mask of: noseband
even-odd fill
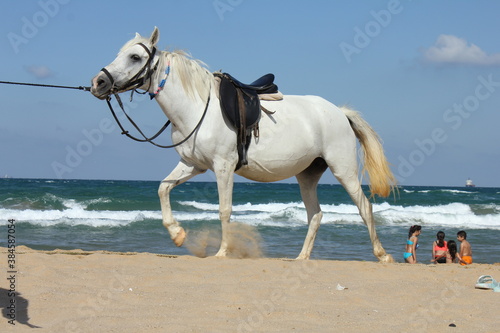
[[[107,76],[111,83],[111,87],[109,95],[115,94],[129,90],[133,90],[143,85],[147,80],[151,78],[152,74],[156,71],[158,65],[158,61],[153,68],[151,68],[152,62],[156,53],[156,47],[153,47],[151,52],[147,46],[142,43],[135,44],[142,46],[148,55],[148,59],[145,65],[130,79],[123,86],[118,89],[114,88],[115,81],[113,77],[105,67],[100,70]],[[149,90],[149,88],[145,90]],[[141,74],[146,73],[143,75]],[[151,86],[151,80],[150,83]]]

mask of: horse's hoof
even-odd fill
[[[379,259],[380,262],[385,263],[395,263],[395,261],[392,255],[388,254],[384,254],[386,255],[381,256]]]
[[[300,255],[295,259],[298,260],[309,260],[310,258],[310,256],[306,255]]]
[[[186,237],[186,233],[184,229],[183,230],[182,226],[177,234],[177,235],[173,240],[174,244],[178,247],[182,246],[184,242]]]
[[[225,250],[220,249],[215,255],[215,257],[222,258],[228,257],[227,256],[227,251]]]

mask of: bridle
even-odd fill
[[[169,119],[156,134],[148,138],[126,112],[123,106],[119,93],[131,90],[141,94],[145,94],[150,90],[152,81],[151,78],[153,74],[157,69],[159,61],[159,59],[153,68],[151,67],[156,51],[156,47],[153,46],[152,52],[149,50],[147,46],[142,43],[135,44],[142,46],[148,54],[148,59],[145,65],[128,81],[119,89],[115,90],[114,87],[115,80],[106,68],[102,68],[101,71],[111,80],[111,88],[106,100],[109,108],[115,120],[122,131],[122,134],[138,142],[148,142],[160,148],[172,148],[180,145],[188,140],[196,131],[201,125],[207,112],[210,100],[210,88],[205,108],[202,116],[195,128],[182,140],[176,144],[168,145],[161,145],[154,142],[154,140],[171,124]],[[114,95],[121,109],[129,121],[141,135],[142,139],[134,136],[124,129],[111,104],[111,95]],[[154,95],[150,93],[151,99],[154,99],[158,93],[162,90],[170,70],[170,65],[168,65],[165,78],[160,84]],[[143,85],[148,80],[150,80],[147,90],[142,93],[136,90]]]
[[[138,43],[134,45],[138,45],[144,48],[148,55],[148,59],[144,66],[128,81],[119,89],[115,90],[114,87],[115,81],[113,77],[106,68],[102,68],[101,70],[108,78],[111,82],[111,86],[110,94],[115,94],[126,91],[130,90],[134,90],[138,88],[144,84],[147,80],[151,78],[152,74],[156,71],[158,66],[159,60],[158,60],[153,68],[150,68],[157,50],[154,45],[151,52],[148,47],[142,43]],[[146,89],[149,90],[150,86]],[[143,75],[141,74],[146,73]],[[151,80],[150,83],[151,86]]]

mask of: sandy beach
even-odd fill
[[[0,282],[2,314],[0,332],[25,332],[37,327],[36,332],[334,332],[426,332],[498,332],[498,308],[500,293],[474,288],[477,277],[488,274],[500,281],[500,264],[475,264],[465,267],[457,265],[387,264],[368,262],[310,260],[300,261],[277,259],[239,259],[199,258],[192,256],[170,256],[151,254],[72,251],[37,251],[21,246],[16,249],[16,271],[14,280],[8,280],[12,275],[5,269],[7,261],[7,248],[0,248],[4,277]],[[10,301],[9,290],[13,286],[17,294],[14,325],[9,323]]]

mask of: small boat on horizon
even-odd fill
[[[471,179],[469,177],[466,181],[466,182],[465,186],[468,187],[475,187],[475,185]]]

